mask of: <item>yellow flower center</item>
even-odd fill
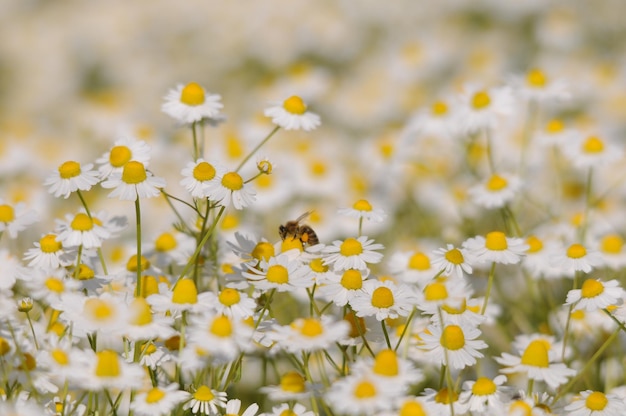
[[[130,324],[140,326],[151,324],[153,320],[152,317],[152,312],[150,306],[144,297],[138,297],[133,299],[130,305],[131,315]]]
[[[144,166],[141,162],[135,161],[130,161],[125,164],[123,168],[122,179],[125,183],[130,184],[136,184],[141,183],[147,179],[147,174]]]
[[[93,319],[100,321],[105,321],[114,316],[115,314],[115,309],[107,302],[103,300],[96,298],[90,298],[85,301],[84,307],[84,311]]]
[[[267,261],[275,255],[275,250],[273,245],[268,242],[259,242],[252,251],[251,254],[252,257],[258,260],[263,260]]]
[[[196,304],[198,300],[198,293],[196,285],[192,279],[181,279],[178,283],[173,290],[172,302],[178,304]]]
[[[608,399],[604,393],[597,391],[592,392],[586,399],[585,404],[587,408],[593,411],[601,411],[605,408],[608,403]]]
[[[80,264],[79,267],[78,277],[77,275],[78,280],[89,280],[94,278],[95,277],[95,273],[93,269],[92,269],[88,266],[84,264]]]
[[[363,281],[361,272],[357,270],[351,269],[347,269],[343,274],[341,280],[341,284],[345,289],[352,290],[356,290],[361,289]]]
[[[156,239],[155,243],[155,247],[157,251],[162,252],[167,252],[176,248],[177,242],[175,238],[172,234],[168,232],[164,232]]]
[[[280,383],[281,389],[284,391],[295,393],[300,393],[305,391],[305,380],[302,375],[296,372],[288,372],[282,376]]]
[[[357,239],[353,238],[346,238],[342,243],[340,247],[340,254],[347,257],[349,256],[358,255],[363,252],[363,248],[361,243]]]
[[[210,332],[215,335],[219,337],[228,337],[232,335],[233,329],[231,320],[226,316],[222,315],[215,318],[211,325]]]
[[[200,162],[194,167],[193,172],[193,176],[196,180],[201,182],[205,181],[209,181],[215,177],[216,171],[212,165],[207,162]]]
[[[447,388],[441,388],[443,389],[439,390],[435,397],[435,402],[443,404],[449,404],[452,402],[456,401],[458,399],[458,395],[455,391],[450,392]]]
[[[202,385],[194,392],[193,397],[195,399],[202,402],[207,402],[212,401],[215,397],[215,396],[209,387],[205,385]]]
[[[435,116],[442,116],[448,113],[448,106],[445,102],[439,101],[438,101],[431,105],[431,113]]]
[[[486,184],[486,188],[490,191],[496,192],[506,188],[508,183],[506,179],[498,175],[494,174],[490,178]]]
[[[85,213],[78,213],[74,218],[71,223],[71,228],[76,231],[88,231],[92,229],[94,221]]]
[[[62,249],[62,244],[56,240],[56,236],[52,234],[48,234],[41,238],[39,242],[40,244],[40,248],[43,253],[54,253]]]
[[[495,383],[491,379],[484,377],[479,377],[476,381],[472,387],[472,393],[475,395],[490,395],[496,392],[497,387]]]
[[[593,279],[586,279],[583,283],[581,290],[581,296],[584,298],[592,298],[597,296],[604,292],[604,285],[597,280]]]
[[[190,106],[196,106],[205,103],[205,93],[203,88],[198,84],[194,82],[191,82],[182,89],[181,94],[180,100],[181,102]]]
[[[292,96],[287,99],[283,102],[283,107],[287,112],[298,115],[301,115],[305,113],[307,109],[306,105],[300,97],[296,96]]]
[[[282,411],[279,416],[297,416],[297,414],[293,411],[290,409],[286,409]]]
[[[221,182],[224,187],[232,191],[236,191],[242,189],[244,184],[242,177],[238,173],[234,172],[227,172],[223,177]]]
[[[268,268],[266,275],[267,280],[272,283],[279,284],[284,284],[288,283],[289,279],[288,269],[281,265],[273,265]]]
[[[1,337],[0,338],[0,356],[3,356],[7,354],[11,349],[11,345],[5,338]]]
[[[446,299],[448,296],[447,289],[445,284],[441,282],[434,282],[427,285],[424,290],[425,299],[429,301],[438,301]]]
[[[551,119],[547,124],[545,128],[546,133],[555,134],[562,132],[564,129],[564,124],[561,120],[557,119]]]
[[[62,350],[58,348],[56,348],[52,350],[50,354],[51,356],[57,364],[64,366],[69,364],[69,356]]]
[[[165,396],[165,392],[158,388],[159,387],[155,387],[151,389],[147,392],[146,399],[145,399],[147,403],[155,403],[161,401]]]
[[[530,236],[526,239],[526,243],[527,243],[529,247],[528,252],[531,253],[536,253],[542,250],[543,248],[543,244],[541,240],[535,236]]]
[[[444,256],[447,261],[455,265],[459,265],[464,263],[464,257],[462,253],[459,249],[455,248],[452,249],[447,251]]]
[[[0,222],[7,223],[9,223],[13,221],[15,217],[14,214],[14,210],[12,206],[5,204],[1,205],[0,206]]]
[[[121,370],[118,356],[116,352],[109,350],[105,350],[100,352],[96,353],[97,357],[97,362],[95,372],[96,376],[101,377],[116,377],[120,376]]]
[[[224,288],[220,293],[218,298],[220,302],[224,305],[228,307],[236,304],[240,302],[241,297],[239,292],[235,289],[231,288]]]
[[[409,269],[423,271],[429,270],[431,268],[430,261],[429,257],[425,254],[421,252],[416,252],[409,258],[408,265]]]
[[[291,238],[287,238],[281,242],[281,252],[285,252],[294,249],[296,249],[300,251],[304,251],[304,248],[301,239],[293,237]]]
[[[576,259],[584,257],[587,253],[585,247],[580,244],[575,243],[568,247],[567,252],[566,251],[567,256],[571,258]]]
[[[455,302],[453,303],[455,304],[446,304],[442,305],[442,310],[443,310],[449,314],[453,314],[456,315],[461,314],[467,310],[467,303],[465,298],[463,298],[459,303]]]
[[[504,233],[497,231],[487,233],[485,247],[490,250],[495,251],[500,251],[508,249],[508,244]]]
[[[399,374],[399,370],[398,359],[396,353],[392,350],[388,349],[384,349],[379,352],[376,356],[375,361],[373,368],[374,373],[385,376],[395,376]]]
[[[353,204],[353,209],[357,210],[358,211],[372,211],[372,207],[370,203],[366,200],[362,199],[360,199]]]
[[[480,110],[484,109],[490,105],[491,101],[489,94],[485,91],[481,91],[476,93],[475,93],[472,99],[472,105],[475,109]]]
[[[137,270],[137,257],[136,255],[132,255],[129,259],[126,266],[127,270],[132,272],[136,272]],[[143,256],[141,256],[140,263],[140,267],[142,271],[147,270],[150,266],[150,262]]]
[[[325,175],[327,171],[327,166],[324,162],[317,160],[319,161],[313,161],[310,165],[310,171],[313,176],[317,177],[321,177]]]
[[[153,294],[158,294],[159,292],[158,286],[158,282],[155,276],[149,275],[143,275],[142,278],[142,285],[141,287],[142,291],[141,296],[145,298]]]
[[[377,308],[388,308],[394,305],[394,298],[393,293],[388,287],[382,286],[375,289],[372,295],[371,305]]]
[[[64,290],[64,284],[62,280],[55,277],[48,277],[45,282],[46,288],[52,292],[58,293],[62,293]]]
[[[301,321],[301,325],[299,329],[301,334],[305,336],[312,337],[316,337],[324,333],[323,327],[319,320],[312,318],[306,318]]]
[[[465,343],[464,333],[461,328],[457,325],[447,325],[444,329],[440,338],[440,344],[445,348],[449,350],[458,350],[464,347]]]
[[[544,340],[534,340],[528,345],[523,354],[521,358],[521,363],[525,365],[547,368],[549,365],[548,347]]]
[[[541,70],[537,69],[533,69],[528,72],[526,79],[529,86],[539,88],[544,87],[547,81],[545,74]]]
[[[595,136],[591,136],[587,138],[583,144],[583,151],[586,153],[601,153],[604,149],[604,145],[603,141],[599,138]]]
[[[572,320],[579,321],[579,322],[584,320],[586,316],[585,311],[581,309],[574,311],[570,314]]]
[[[601,242],[601,248],[603,252],[613,254],[617,254],[621,252],[624,244],[622,237],[616,234],[612,234],[604,237]]]
[[[328,271],[329,267],[325,265],[322,259],[320,258],[316,258],[311,261],[309,265],[311,269],[315,272],[320,273],[324,273]]]
[[[509,406],[509,414],[513,414],[523,416],[531,416],[532,414],[532,409],[531,405],[522,400],[518,400],[514,402]]]
[[[354,392],[354,396],[360,399],[364,399],[376,396],[377,392],[376,388],[374,384],[368,381],[362,381],[355,386]]]
[[[116,168],[123,167],[126,163],[130,161],[132,157],[132,152],[128,147],[124,146],[114,146],[110,152],[109,158],[109,162],[112,166]]]
[[[426,416],[427,414],[422,406],[419,402],[415,400],[411,400],[404,403],[399,410],[399,416]]]
[[[81,171],[80,163],[73,161],[67,161],[60,165],[58,169],[61,179],[69,179],[80,175]]]

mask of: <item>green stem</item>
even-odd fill
[[[392,349],[390,340],[389,336],[384,319],[382,321],[381,319],[381,324],[383,332],[387,346],[390,349]]]
[[[141,277],[142,273],[141,266],[142,255],[141,248],[141,222],[140,199],[138,194],[135,202],[136,224],[136,247],[137,251],[136,255],[137,279],[135,295],[136,297],[140,297],[142,293],[141,284]]]
[[[33,338],[34,343],[37,350],[39,350],[39,346],[37,340],[35,331],[33,326],[32,321],[30,317],[29,312],[25,312],[31,331]]]
[[[92,219],[92,216],[85,200],[80,190],[76,190],[77,194],[89,218]]]
[[[263,145],[279,130],[280,126],[276,126],[251,152],[243,159],[236,169],[235,172],[239,172],[239,171],[245,164]]]
[[[194,161],[195,161],[199,158],[199,154],[197,138],[196,127],[197,122],[193,121],[191,126],[193,141],[193,151]]]
[[[481,311],[481,315],[484,315],[486,311],[491,290],[493,283],[495,273],[495,269],[496,263],[492,262],[491,268],[489,274],[487,287],[483,305]]]

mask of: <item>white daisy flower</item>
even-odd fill
[[[209,303],[213,311],[219,315],[223,314],[231,318],[238,320],[242,320],[254,315],[255,310],[257,305],[255,300],[247,295],[246,293],[234,288],[227,287],[223,289],[217,294],[208,291],[210,298]]]
[[[165,187],[166,183],[164,179],[155,176],[145,168],[144,164],[138,161],[129,161],[123,167],[122,172],[114,172],[105,180],[100,184],[104,188],[114,188],[112,192],[108,195],[110,198],[117,197],[121,200],[135,200],[137,199],[155,197],[160,195],[160,188]]]
[[[214,122],[218,122],[224,119],[224,115],[219,114],[224,105],[220,102],[221,96],[217,94],[207,94],[204,88],[195,82],[191,82],[186,85],[179,84],[175,88],[170,90],[164,98],[165,101],[161,108],[162,111],[183,124],[189,124],[206,119]]]
[[[449,307],[453,305],[458,309],[472,294],[472,289],[465,280],[457,277],[452,278],[445,276],[440,276],[424,286],[423,290],[419,291],[416,295],[417,299],[416,304],[417,308],[429,315],[434,315],[438,314],[439,309],[444,306]]]
[[[5,249],[0,249],[0,291],[10,291],[13,287],[18,277],[22,271],[22,264],[16,257],[12,255],[10,251]]]
[[[81,385],[84,389],[92,391],[98,391],[106,389],[113,389],[117,391],[127,389],[140,389],[146,382],[146,373],[143,367],[135,363],[129,363],[116,352],[112,350],[105,349],[96,353],[90,350],[85,350],[90,356],[88,368],[83,369],[83,381]]]
[[[373,208],[369,201],[362,199],[356,201],[351,208],[342,208],[338,210],[338,214],[358,219],[363,219],[374,222],[382,222],[387,216],[383,210],[379,208]]]
[[[503,414],[505,405],[503,396],[506,390],[506,386],[503,386],[507,379],[505,375],[499,375],[492,379],[487,377],[480,377],[474,381],[469,380],[463,383],[463,390],[459,396],[459,402],[465,405],[471,413],[484,414]]]
[[[280,384],[276,385],[271,385],[260,387],[259,391],[267,395],[270,400],[277,401],[288,401],[303,400],[308,398],[313,394],[312,386],[307,383],[304,377],[299,373],[295,371],[288,371],[281,376]]]
[[[609,393],[606,394],[600,391],[585,390],[581,392],[577,395],[573,396],[571,403],[563,408],[569,416],[620,416],[626,414],[626,401],[617,395]]]
[[[232,399],[227,402],[225,412],[226,416],[256,416],[256,414],[259,409],[259,404],[255,403],[250,404],[242,413],[240,413],[241,409],[241,400],[237,399]]]
[[[305,406],[299,403],[295,403],[293,406],[288,403],[284,403],[277,406],[274,406],[270,412],[263,413],[264,416],[282,416],[286,415],[293,416],[316,416],[315,412],[307,410]],[[244,414],[243,416],[248,416]]]
[[[496,127],[498,122],[502,116],[510,114],[513,110],[514,106],[513,96],[509,87],[499,87],[488,89],[482,89],[475,85],[467,85],[465,90],[459,97],[459,104],[455,115],[457,122],[463,131],[467,134],[473,134],[485,129],[492,129]]]
[[[522,187],[522,182],[517,176],[502,173],[500,174],[492,174],[487,180],[480,184],[469,189],[468,194],[474,203],[488,209],[492,209],[501,208],[514,199]]]
[[[391,409],[393,405],[394,399],[399,397],[403,393],[392,383],[387,383],[379,378],[360,374],[351,374],[335,382],[330,386],[325,395],[325,399],[336,414],[344,414],[373,416],[378,415],[383,411]]]
[[[81,282],[75,279],[68,278],[65,268],[51,269],[29,268],[23,270],[20,274],[20,280],[24,282],[29,289],[28,293],[35,299],[49,305],[56,304],[61,301],[62,296],[68,293],[73,293],[78,291],[82,287]]]
[[[55,269],[61,266],[66,266],[70,264],[69,260],[57,235],[53,233],[50,233],[43,236],[39,241],[34,243],[35,248],[28,249],[23,258],[30,261],[27,265],[34,267],[38,267],[44,269]]]
[[[127,326],[128,306],[123,298],[124,293],[106,292],[96,296],[86,296],[78,291],[71,293],[64,293],[58,303],[51,305],[54,308],[61,311],[60,319],[73,327],[74,335],[83,336],[98,331],[99,343],[104,336],[113,338],[129,332]]]
[[[540,69],[536,68],[532,68],[525,74],[512,77],[510,83],[513,88],[523,99],[543,103],[547,103],[565,101],[571,97],[571,93],[570,88],[564,79],[556,79],[552,80]]]
[[[359,317],[374,316],[379,321],[389,318],[397,318],[400,316],[408,316],[412,310],[416,302],[416,297],[410,287],[404,284],[396,285],[393,281],[389,280],[382,281],[378,280],[366,280],[363,284],[362,290],[356,293],[350,301],[350,305]]]
[[[421,335],[423,343],[420,348],[427,351],[425,356],[432,363],[440,365],[446,365],[453,369],[460,370],[468,366],[473,366],[478,361],[475,359],[485,356],[477,350],[486,349],[488,345],[484,341],[476,339],[481,335],[481,331],[475,327],[455,325],[451,324],[443,327],[443,330],[440,325],[430,325],[427,331]]]
[[[522,259],[521,264],[524,269],[528,271],[529,275],[535,279],[543,278],[548,279],[558,278],[562,276],[561,270],[551,264],[553,256],[559,251],[559,245],[556,241],[543,239],[538,236],[531,235],[525,239],[529,247],[525,255]]]
[[[175,286],[168,289],[165,293],[161,294],[160,293],[149,295],[146,299],[155,311],[162,312],[171,312],[175,318],[178,314],[184,311],[188,311],[201,312],[206,311],[211,307],[208,303],[211,299],[211,295],[207,292],[198,293],[198,290],[193,280],[188,278],[183,278],[177,282]]]
[[[325,274],[323,279],[319,281],[315,295],[321,298],[334,303],[338,306],[344,306],[350,302],[354,297],[363,287],[363,283],[369,274],[369,270],[348,269],[341,272],[330,272]]]
[[[167,339],[177,333],[173,328],[174,319],[166,314],[158,314],[153,312],[147,300],[143,297],[135,297],[129,303],[126,318],[125,316],[127,332],[123,335],[131,341],[137,341],[155,339]]]
[[[131,410],[138,416],[150,416],[154,415],[161,416],[170,415],[175,408],[181,403],[185,401],[191,396],[189,392],[179,389],[178,384],[173,383],[166,386],[160,387],[154,387],[145,392],[137,393],[130,405]]]
[[[595,268],[602,266],[602,258],[598,252],[594,250],[589,250],[582,244],[575,243],[570,245],[566,248],[562,247],[550,258],[550,265],[560,271],[560,275],[563,276],[573,277],[577,271],[581,271],[585,273],[589,273]]]
[[[101,179],[106,179],[112,172],[121,172],[125,164],[133,159],[147,166],[150,160],[150,146],[144,141],[138,140],[134,138],[123,138],[116,141],[113,147],[96,160]]]
[[[408,391],[409,387],[422,381],[424,377],[420,369],[416,368],[410,361],[399,357],[397,353],[391,349],[383,349],[378,351],[373,359],[368,357],[355,362],[351,372],[354,374],[360,374],[377,378],[390,385],[394,385],[394,390],[398,389],[404,394]]]
[[[222,206],[227,207],[232,204],[236,210],[240,210],[252,204],[255,200],[256,193],[243,179],[236,171],[225,172],[219,180],[206,182],[206,187],[204,191],[206,195],[210,200],[219,202]]]
[[[77,161],[67,161],[62,164],[44,181],[44,185],[49,187],[49,192],[56,197],[62,197],[67,199],[71,193],[78,190],[85,191],[89,190],[94,185],[100,181],[98,172],[93,170],[93,164],[88,164],[81,166]]]
[[[332,265],[333,269],[339,271],[349,269],[366,269],[368,263],[372,264],[379,263],[384,255],[373,250],[380,250],[384,248],[383,244],[374,243],[374,239],[370,240],[365,236],[361,236],[357,238],[348,238],[342,241],[337,239],[329,246],[324,247],[322,251],[324,254],[324,263],[328,265]]]
[[[222,177],[226,172],[226,168],[214,161],[208,162],[201,158],[193,162],[188,162],[181,173],[184,178],[179,183],[195,198],[206,198],[210,195],[207,191],[211,182],[221,181]]]
[[[562,147],[564,153],[572,162],[577,167],[583,169],[595,167],[601,167],[617,161],[622,157],[623,149],[619,147],[611,142],[596,135],[589,135],[591,136],[577,138],[574,143],[569,143]]]
[[[110,238],[110,233],[97,218],[91,217],[83,212],[81,212],[73,216],[69,214],[65,216],[65,221],[56,220],[58,225],[57,230],[58,234],[57,239],[61,242],[64,247],[75,247],[82,246],[87,249],[101,247],[103,241]]]
[[[0,236],[4,231],[8,231],[8,234],[11,239],[15,239],[20,231],[22,231],[32,224],[39,220],[36,212],[28,208],[24,202],[19,202],[13,205],[5,203],[0,198]]]
[[[191,400],[183,406],[184,410],[190,409],[192,414],[211,415],[215,415],[219,414],[218,407],[223,409],[226,405],[227,399],[227,393],[212,389],[206,385],[200,385],[192,395]]]
[[[446,275],[455,276],[461,279],[464,277],[464,273],[468,274],[472,274],[473,269],[472,268],[466,257],[465,249],[455,247],[451,244],[447,244],[445,248],[438,248],[432,252],[431,263],[432,267]]]
[[[589,312],[605,308],[611,305],[615,305],[622,297],[624,293],[617,280],[611,280],[603,283],[600,279],[586,279],[583,283],[581,289],[570,290],[567,295],[565,305],[574,305],[573,310],[577,310],[581,309]]]
[[[301,288],[311,287],[314,283],[312,272],[310,268],[296,259],[292,259],[286,254],[281,254],[275,257],[271,257],[268,261],[262,260],[257,267],[245,264],[249,271],[241,273],[258,289],[264,291],[272,289],[276,289],[280,292],[291,292]]]
[[[485,237],[477,236],[464,241],[462,245],[466,250],[472,261],[479,263],[493,262],[503,264],[517,264],[529,247],[523,239],[506,237],[505,233],[498,231],[489,232]]]
[[[425,250],[417,249],[418,250],[396,252],[391,255],[388,262],[388,267],[391,274],[403,282],[409,284],[416,284],[420,287],[422,287],[434,278],[437,274],[438,270],[432,266],[431,257]]]
[[[287,130],[299,130],[312,131],[320,125],[320,118],[317,114],[307,111],[307,106],[301,98],[297,96],[291,96],[281,103],[272,103],[274,106],[267,108],[264,112],[265,116],[271,117],[273,123]]]
[[[624,239],[618,234],[611,233],[605,235],[597,241],[597,243],[593,245],[593,248],[598,251],[603,260],[603,263],[609,268],[613,270],[619,270],[626,266],[626,246],[624,243]]]
[[[326,350],[334,344],[347,336],[350,330],[350,325],[345,320],[336,321],[331,317],[327,315],[322,315],[321,318],[298,318],[289,325],[284,326],[276,325],[267,333],[268,338],[277,343],[277,347],[292,353],[297,353],[303,351],[309,351]]]

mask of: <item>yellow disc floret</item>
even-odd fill
[[[388,287],[382,286],[375,289],[372,294],[372,298],[371,303],[373,307],[380,308],[388,308],[394,305],[394,298],[393,293]]]
[[[124,146],[114,146],[111,150],[109,156],[109,162],[113,167],[118,168],[123,167],[126,163],[130,161],[132,157],[132,152],[128,147]]]
[[[305,113],[307,109],[306,105],[300,97],[296,96],[291,96],[283,102],[283,108],[288,112],[292,114],[301,115]]]
[[[1,206],[0,204],[0,222],[7,223],[9,223],[13,221],[15,217],[14,210],[12,206],[6,204],[2,204]]]
[[[129,161],[124,165],[122,175],[122,181],[128,184],[136,184],[141,183],[147,179],[147,175],[145,167],[141,162],[135,161]]]
[[[216,170],[212,165],[207,162],[200,162],[194,167],[193,172],[193,178],[201,182],[210,180],[214,178],[216,174]]]
[[[355,238],[348,238],[343,241],[340,247],[340,254],[347,257],[349,256],[362,254],[363,250],[362,244]]]
[[[486,237],[485,247],[490,250],[495,251],[500,251],[508,249],[508,244],[504,233],[498,231],[494,231],[487,234]]]
[[[221,182],[224,187],[232,191],[236,191],[242,189],[244,184],[242,177],[238,173],[234,172],[227,172],[223,177]]]
[[[81,171],[80,163],[73,161],[67,161],[60,165],[58,169],[61,179],[69,179],[80,175]]]
[[[180,100],[181,102],[190,106],[195,106],[203,104],[205,101],[205,93],[203,88],[198,84],[194,82],[191,82],[182,89],[181,94]]]

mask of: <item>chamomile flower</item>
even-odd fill
[[[567,100],[571,95],[570,89],[564,79],[550,79],[545,72],[538,68],[531,68],[526,74],[512,77],[510,84],[522,98],[531,101],[542,103],[547,103]]]
[[[205,188],[206,195],[210,200],[219,202],[222,206],[227,207],[232,204],[236,210],[240,210],[252,204],[256,198],[256,192],[251,188],[249,184],[244,181],[240,174],[234,171],[230,171],[223,174],[219,180],[207,182]]]
[[[72,192],[79,190],[86,191],[99,182],[99,173],[93,169],[93,164],[86,164],[83,166],[79,163],[75,161],[67,161],[62,164],[44,181],[44,185],[49,187],[49,192],[58,197],[68,198]]]
[[[464,277],[464,273],[468,274],[472,274],[472,268],[464,248],[457,248],[451,244],[447,244],[445,248],[438,248],[432,252],[431,263],[433,269],[438,270],[446,275],[455,276],[462,279]]]
[[[78,292],[76,293],[66,293],[62,295],[60,301],[56,304],[50,305],[56,309],[62,311],[60,319],[65,322],[72,325],[75,335],[82,336],[98,331],[99,336],[98,341],[104,340],[105,336],[111,338],[128,332],[127,327],[128,305],[122,298],[123,295],[105,292],[97,296],[87,296]]]
[[[289,325],[285,326],[274,326],[272,331],[267,334],[269,338],[277,343],[278,347],[292,353],[297,353],[303,351],[314,351],[327,349],[334,344],[348,335],[351,326],[345,321],[334,321],[329,315],[322,315],[321,318],[298,318]]]
[[[127,331],[124,336],[132,341],[148,340],[153,339],[166,339],[176,334],[176,332],[172,327],[174,320],[171,316],[153,313],[147,300],[142,297],[135,297],[129,303],[126,317],[127,327]]]
[[[503,232],[497,231],[491,231],[485,237],[477,236],[464,241],[462,245],[468,254],[479,263],[493,262],[503,264],[515,264],[519,262],[528,248],[528,246],[523,239],[507,237]]]
[[[270,385],[261,387],[259,391],[267,395],[270,400],[277,401],[298,400],[302,400],[311,396],[313,392],[312,388],[301,374],[295,371],[288,371],[281,376],[280,384],[276,385]]]
[[[162,105],[161,110],[182,124],[189,124],[206,119],[217,122],[223,119],[223,115],[219,114],[224,105],[220,102],[221,96],[217,94],[207,94],[204,88],[197,83],[192,82],[185,85],[179,84],[175,88],[170,90],[164,98],[165,102]]]
[[[379,321],[389,318],[397,318],[400,316],[408,316],[416,302],[416,298],[413,292],[408,286],[403,284],[399,285],[390,280],[381,281],[379,280],[366,280],[363,284],[362,290],[356,293],[350,301],[351,306],[359,317],[374,316]]]
[[[29,289],[29,295],[35,299],[49,305],[57,304],[61,299],[64,294],[76,292],[80,289],[81,285],[80,281],[73,279],[68,279],[66,270],[64,268],[50,269],[31,268],[23,270],[20,274],[20,280],[24,282]]]
[[[195,198],[205,198],[209,196],[207,189],[210,183],[220,181],[226,172],[226,168],[214,161],[207,161],[201,158],[193,162],[188,162],[181,172],[181,173],[184,178],[179,183]]]
[[[626,410],[626,401],[622,398],[614,394],[608,393],[606,394],[600,391],[585,390],[573,397],[572,402],[563,408],[569,416],[619,416],[625,414]]]
[[[170,415],[175,408],[181,403],[185,401],[190,397],[190,393],[179,389],[178,384],[174,383],[163,387],[154,387],[147,391],[139,393],[133,398],[130,407],[133,413],[141,416],[162,415]]]
[[[423,342],[420,348],[427,351],[425,357],[430,359],[430,362],[441,365],[447,365],[452,369],[456,369],[460,370],[468,366],[473,366],[477,361],[476,359],[484,356],[479,350],[487,348],[487,344],[484,341],[476,339],[481,335],[481,331],[474,327],[450,324],[443,327],[439,325],[430,325],[427,332],[421,335]]]
[[[325,399],[336,414],[360,415],[377,415],[382,411],[388,410],[392,407],[394,399],[402,394],[402,391],[394,388],[395,384],[390,385],[379,378],[361,374],[351,374],[333,383],[325,394]]]
[[[618,270],[626,266],[626,247],[624,243],[624,239],[618,234],[611,233],[603,236],[594,244],[593,248],[599,251],[605,265],[612,270]]]
[[[384,255],[374,250],[382,250],[384,246],[365,236],[361,236],[355,239],[351,237],[344,240],[336,240],[330,245],[323,248],[322,253],[324,253],[324,263],[328,265],[332,265],[333,269],[339,271],[349,269],[366,269],[368,264],[380,263]]]
[[[58,235],[57,237],[64,247],[75,247],[82,246],[87,249],[101,247],[103,241],[110,237],[110,234],[100,221],[96,218],[90,216],[83,212],[73,215],[69,214],[65,216],[65,221],[57,221],[58,226],[57,229]]]
[[[257,305],[255,300],[248,296],[246,293],[231,287],[226,287],[216,294],[209,292],[210,298],[209,303],[214,311],[218,314],[222,314],[234,319],[241,320],[252,316]]]
[[[28,249],[23,258],[31,261],[27,264],[33,267],[37,267],[45,269],[55,269],[61,266],[70,265],[61,242],[59,240],[57,235],[53,233],[50,233],[43,236],[39,241],[34,243],[35,248]]]
[[[466,381],[463,385],[464,388],[459,397],[459,402],[463,403],[472,414],[476,413],[481,414],[502,414],[505,406],[503,394],[506,390],[502,385],[506,382],[507,378],[503,375],[499,375],[492,379],[487,377],[480,377],[473,381]]]
[[[272,103],[271,107],[264,110],[264,115],[271,118],[273,123],[287,130],[299,130],[312,131],[320,125],[320,118],[317,114],[307,111],[307,106],[299,96],[291,96],[281,103]]]
[[[98,170],[102,179],[106,179],[112,172],[121,172],[125,164],[132,160],[137,161],[147,166],[150,160],[150,146],[144,141],[129,137],[117,140],[112,147],[99,158],[95,161],[99,165]]]
[[[155,197],[161,195],[160,188],[165,187],[166,183],[164,179],[155,176],[149,171],[147,171],[145,165],[138,161],[133,160],[126,163],[123,167],[122,172],[114,172],[105,180],[100,184],[104,188],[115,188],[107,195],[111,198],[117,197],[121,200],[135,200],[137,199]]]
[[[207,312],[189,316],[189,325],[191,329],[188,338],[190,344],[198,346],[207,352],[211,360],[220,363],[229,362],[235,359],[240,352],[245,351],[249,348],[253,333],[253,329],[241,320],[232,318],[225,315],[220,315]]]
[[[395,385],[394,389],[398,389],[406,393],[409,387],[422,381],[424,377],[421,371],[415,367],[411,362],[402,358],[392,349],[384,349],[377,352],[373,359],[368,358],[357,361],[354,365],[352,372],[355,374],[361,374],[377,378],[390,385]]]
[[[488,209],[502,208],[508,203],[512,201],[519,192],[522,186],[521,180],[517,176],[502,173],[498,174],[494,173],[486,180],[480,184],[469,189],[468,194],[474,203]]]
[[[231,399],[226,403],[225,416],[256,416],[256,414],[259,409],[259,405],[255,403],[250,404],[242,413],[240,413],[241,409],[241,400],[237,399]]]
[[[145,382],[146,373],[142,367],[137,364],[126,362],[117,352],[107,349],[96,353],[89,350],[85,350],[90,356],[87,368],[83,370],[84,376],[82,387],[91,391],[98,391],[106,389],[114,389],[118,391],[126,389],[139,389]]]
[[[562,247],[553,255],[550,262],[551,266],[558,269],[561,274],[572,278],[577,271],[581,271],[585,273],[589,273],[595,268],[602,266],[602,258],[598,252],[594,250],[589,250],[583,245],[578,243],[570,244],[567,248]]]
[[[572,162],[577,167],[582,169],[596,167],[601,167],[611,163],[615,162],[621,158],[623,152],[621,148],[614,144],[610,141],[597,135],[590,135],[585,137],[581,137],[573,143],[569,144],[564,147],[564,153]]]
[[[425,285],[423,289],[416,294],[417,300],[416,302],[417,308],[429,315],[436,315],[441,307],[455,305],[454,308],[459,308],[464,301],[472,294],[471,288],[464,279],[454,278],[450,278],[446,276],[441,276]]]
[[[160,312],[165,312],[169,311],[175,317],[180,313],[184,311],[189,311],[200,312],[208,310],[210,307],[208,303],[211,299],[211,295],[206,292],[199,293],[196,285],[192,279],[184,278],[177,282],[175,286],[169,289],[163,294],[158,293],[149,295],[146,299],[155,311]]]
[[[0,291],[10,291],[13,287],[18,277],[21,273],[22,269],[21,264],[17,258],[12,255],[7,249],[0,249]]]
[[[419,249],[409,251],[402,251],[393,253],[390,258],[388,266],[390,273],[401,281],[408,284],[413,284],[417,283],[419,287],[422,287],[436,276],[438,270],[433,267],[431,256],[426,251]]]
[[[307,410],[306,407],[299,403],[295,403],[292,407],[289,403],[284,403],[279,405],[272,408],[271,412],[263,413],[264,416],[286,416],[284,415],[293,416],[316,416],[315,412]],[[248,416],[243,414],[242,416]]]
[[[351,208],[342,208],[338,210],[338,214],[358,219],[363,219],[374,222],[382,222],[387,216],[383,210],[379,208],[373,208],[369,201],[362,199],[356,201]]]
[[[525,255],[522,259],[521,266],[528,271],[530,276],[536,279],[542,278],[549,279],[557,278],[562,276],[560,269],[551,265],[552,258],[559,250],[559,244],[555,241],[549,239],[547,240],[535,235],[531,235],[526,238],[526,242],[529,247]]]
[[[200,385],[192,395],[190,401],[186,403],[183,407],[184,410],[190,409],[192,414],[196,414],[209,416],[218,414],[218,407],[223,409],[226,405],[227,399],[227,393],[212,389],[206,385]]]
[[[358,292],[362,289],[363,283],[369,274],[369,270],[348,269],[340,272],[336,272],[326,273],[324,278],[318,283],[318,287],[316,291],[316,296],[331,301],[338,306],[344,306],[349,303]]]
[[[189,261],[196,247],[196,241],[194,237],[179,231],[173,230],[163,232],[157,235],[152,244],[146,246],[142,251],[147,258],[158,267],[165,269],[173,264],[184,265]]]
[[[1,198],[0,200],[0,235],[5,231],[7,231],[10,238],[15,239],[20,231],[22,231],[32,224],[39,220],[36,212],[28,208],[24,202],[19,202],[13,205],[5,203]]]
[[[485,129],[492,129],[496,127],[501,117],[511,113],[514,107],[513,97],[510,88],[506,87],[484,88],[480,88],[474,85],[467,85],[465,90],[459,97],[459,103],[456,114],[457,120],[463,131],[467,134],[473,134]]]
[[[565,305],[574,305],[572,310],[577,310],[581,309],[589,312],[605,308],[611,305],[615,305],[622,297],[624,293],[617,280],[611,280],[603,283],[600,279],[588,279],[583,282],[581,289],[573,289],[568,292]]]
[[[298,288],[311,287],[314,283],[312,273],[310,268],[296,259],[292,259],[286,254],[281,254],[275,257],[271,257],[268,261],[262,260],[258,268],[247,265],[249,272],[243,272],[243,276],[247,278],[257,289],[265,291],[266,290],[275,289],[280,292],[294,291]]]

